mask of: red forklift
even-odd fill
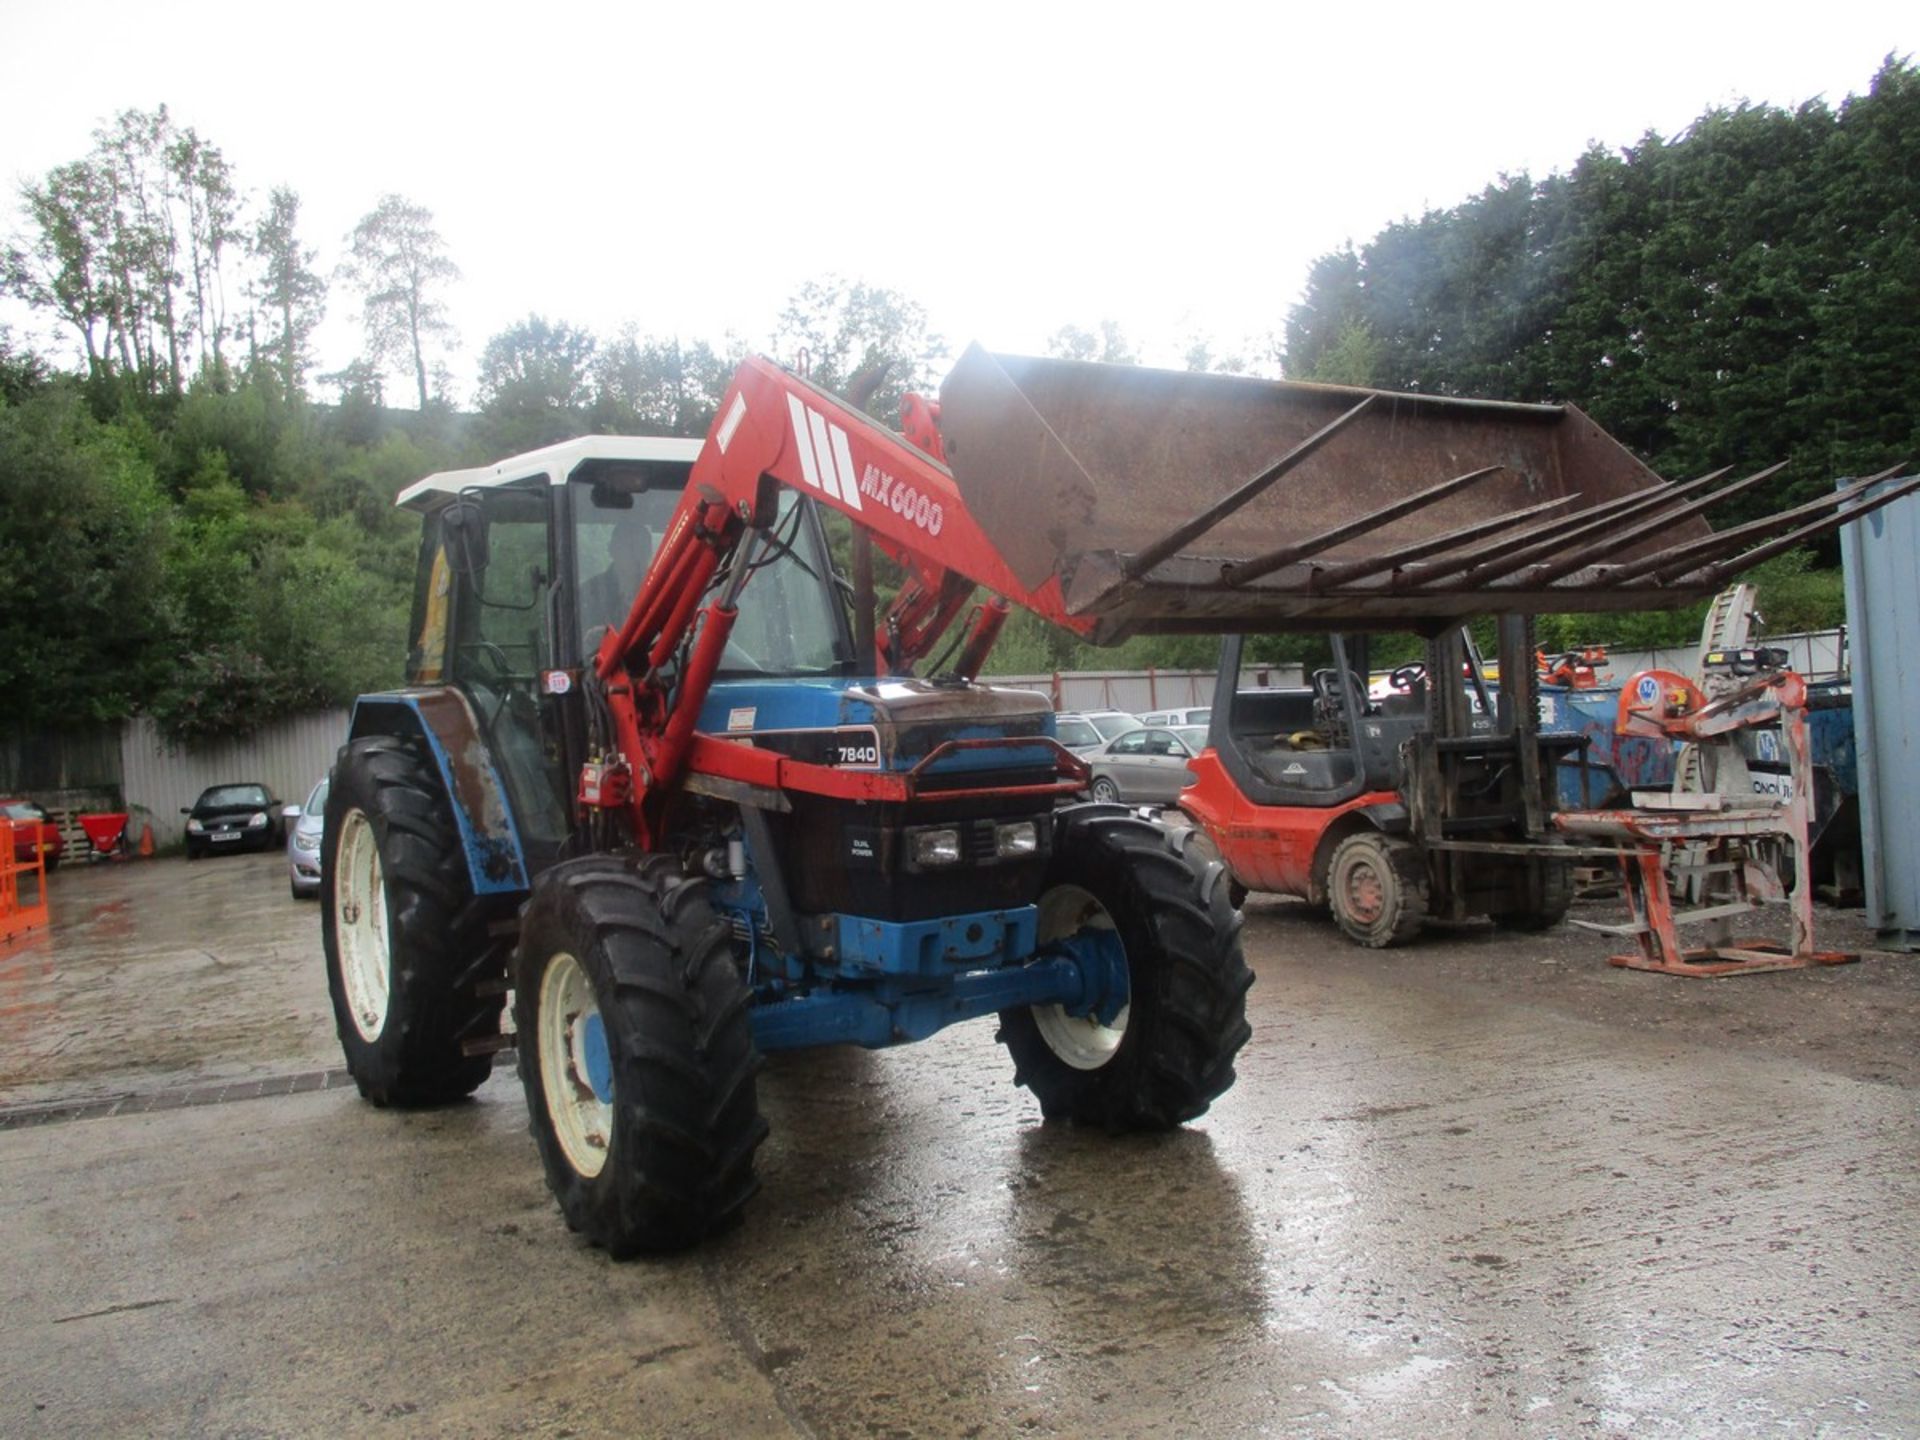
[[[1250,661],[1249,636],[1228,636],[1223,646],[1207,750],[1191,764],[1196,782],[1181,795],[1180,806],[1229,868],[1237,901],[1251,891],[1292,895],[1328,912],[1353,942],[1376,949],[1409,942],[1427,920],[1462,920],[1484,916],[1516,929],[1541,930],[1563,919],[1572,898],[1570,863],[1557,853],[1552,823],[1557,767],[1585,747],[1584,736],[1539,734],[1532,627],[1523,616],[1498,621],[1500,683],[1492,683],[1467,627],[1452,626],[1427,640],[1427,658],[1388,670],[1384,686],[1369,683],[1372,637],[1364,633],[1331,635],[1332,665],[1312,671],[1305,687],[1267,684],[1273,668]]]

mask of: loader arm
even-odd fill
[[[1017,577],[969,511],[948,469],[938,459],[798,376],[762,358],[749,358],[737,369],[717,418],[624,624],[606,635],[593,663],[607,699],[618,763],[582,786],[582,803],[624,809],[640,842],[660,833],[660,808],[691,769],[774,796],[792,789],[875,800],[904,799],[912,792],[913,776],[847,773],[697,736],[693,725],[714,678],[748,577],[775,552],[779,489],[786,487],[839,511],[908,571],[908,581],[888,613],[877,659],[880,673],[906,674],[932,651],[981,585],[1079,634],[1091,634],[1094,622],[1069,614],[1056,576],[1030,587]],[[976,672],[1007,610],[995,600],[984,607],[956,667],[963,675]],[[940,448],[929,418],[921,438]]]

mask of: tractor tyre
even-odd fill
[[[485,915],[474,899],[452,809],[437,770],[415,743],[389,735],[352,740],[336,758],[326,809],[319,897],[330,994],[347,1067],[363,1097],[379,1106],[428,1106],[462,1099],[487,1080],[492,1056],[463,1054],[462,1041],[496,1034],[504,1000],[460,982],[489,944]]]
[[[1129,989],[1125,1004],[1105,1024],[1095,1015],[1075,1016],[1058,1004],[1002,1010],[999,1038],[1013,1056],[1016,1083],[1032,1090],[1047,1120],[1065,1119],[1114,1132],[1169,1129],[1201,1115],[1234,1081],[1233,1059],[1249,1036],[1244,997],[1253,979],[1239,944],[1241,917],[1229,902],[1229,876],[1219,861],[1188,845],[1188,837],[1116,807],[1090,804],[1058,811],[1049,871],[1040,896],[1039,942],[1041,954],[1081,944],[1120,945]]]
[[[1355,943],[1370,948],[1386,948],[1404,944],[1418,934],[1428,907],[1428,884],[1423,856],[1411,842],[1367,829],[1348,836],[1334,848],[1328,871],[1328,898],[1333,917],[1343,933]]]
[[[1574,889],[1571,861],[1546,861],[1541,863],[1541,902],[1536,906],[1531,905],[1517,909],[1493,911],[1490,918],[1504,928],[1528,933],[1541,932],[1552,928],[1564,920],[1572,904]]]
[[[753,1155],[768,1131],[758,1107],[755,1077],[761,1062],[752,1035],[749,994],[734,960],[729,929],[710,903],[705,882],[691,878],[669,857],[594,856],[561,863],[540,876],[524,914],[513,979],[519,1062],[533,1132],[549,1182],[569,1226],[616,1258],[681,1249],[734,1225],[757,1189]]]

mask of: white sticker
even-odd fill
[[[750,731],[754,728],[758,707],[742,707],[729,710],[727,725],[728,732]]]
[[[734,402],[715,438],[721,452],[726,452],[739,426],[746,416],[747,408],[744,396],[736,393]]]

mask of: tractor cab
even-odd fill
[[[505,800],[498,819],[515,832],[528,869],[537,872],[559,854],[574,826],[573,786],[590,744],[581,694],[604,635],[624,622],[681,500],[700,442],[666,437],[586,437],[480,468],[437,473],[406,489],[397,502],[424,517],[406,676],[411,691],[464,696]],[[723,708],[728,683],[851,675],[854,666],[851,637],[833,586],[824,534],[812,503],[790,490],[779,498],[778,547],[741,598],[740,615],[723,656],[713,704]]]

